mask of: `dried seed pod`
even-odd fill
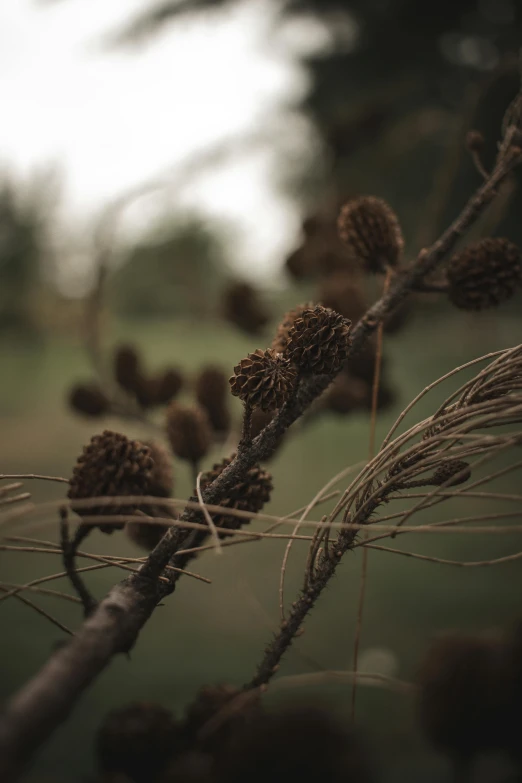
[[[234,368],[234,374],[229,381],[232,394],[238,397],[248,406],[253,409],[258,408],[267,411],[278,409],[289,399],[294,390],[297,376],[295,370],[288,359],[281,354],[272,349],[263,350],[258,349],[239,362]]]
[[[223,298],[223,311],[225,319],[250,335],[258,335],[269,320],[269,316],[264,307],[259,297],[258,291],[247,283],[238,282],[230,285],[225,292]]]
[[[220,499],[219,505],[228,508],[256,513],[261,510],[270,499],[271,492],[273,488],[272,478],[270,474],[259,466],[255,465],[247,472],[246,476],[228,490],[225,498]],[[221,462],[214,465],[212,469],[202,475],[200,485],[202,490],[209,486],[223,471],[232,461],[232,458],[224,458]],[[234,530],[238,529],[244,524],[248,524],[249,521],[236,516],[228,516],[220,514],[212,514],[216,526]]]
[[[456,760],[471,759],[475,754],[501,746],[503,699],[503,690],[501,686],[503,647],[497,640],[454,634],[443,637],[432,644],[420,669],[418,702],[420,723],[428,739],[438,748]]]
[[[90,417],[99,417],[109,412],[110,408],[110,403],[101,388],[95,383],[77,384],[69,391],[69,404],[74,411]]]
[[[221,368],[210,365],[203,368],[196,378],[195,385],[195,393],[197,401],[207,412],[213,431],[221,436],[225,435],[229,432],[231,425],[231,416],[228,405],[229,397],[229,386],[227,377]]]
[[[97,497],[137,496],[149,494],[153,469],[153,462],[150,449],[141,442],[129,439],[122,434],[106,430],[102,434],[93,436],[79,457],[73,471],[68,492],[68,496],[72,501]],[[117,505],[102,505],[86,508],[77,507],[72,503],[72,508],[81,516],[103,516],[127,514],[131,515],[137,513],[138,507],[134,504],[126,504],[122,501]],[[125,522],[112,524],[104,522],[98,526],[102,532],[111,533],[116,529],[123,529]]]
[[[168,368],[158,374],[156,382],[156,404],[160,405],[169,403],[172,399],[178,395],[183,386],[183,375],[177,368]]]
[[[319,299],[322,305],[335,311],[355,323],[363,316],[367,309],[361,288],[354,279],[352,275],[345,273],[337,273],[327,278],[322,284],[319,295]]]
[[[295,321],[289,332],[285,354],[298,369],[301,374],[335,375],[341,368],[347,356],[351,340],[349,335],[351,322],[331,309],[320,306],[316,306],[303,312]]]
[[[144,702],[131,704],[111,712],[106,716],[96,735],[96,754],[101,772],[108,774],[121,774],[134,783],[148,783],[156,779],[166,767],[169,761],[182,747],[183,740],[181,728],[168,710],[156,704]]]
[[[382,199],[371,196],[364,196],[349,201],[342,207],[338,220],[338,226],[339,236],[356,258],[363,262],[367,271],[373,273],[380,273],[391,267],[396,267],[399,263],[404,245],[404,241],[401,228],[397,216],[388,204]]]
[[[116,349],[114,357],[114,372],[117,383],[127,392],[134,393],[136,388],[136,384],[141,374],[141,364],[139,355],[137,349],[131,345],[122,345]]]
[[[522,284],[522,254],[519,248],[508,240],[500,238],[487,238],[471,245],[452,257],[447,270],[448,294],[451,302],[460,309],[469,310],[480,310],[499,305],[513,296],[517,287]]]
[[[430,482],[433,485],[439,486],[448,482],[447,487],[455,486],[466,482],[471,476],[470,464],[462,460],[455,459],[445,462],[437,468]]]
[[[152,551],[163,537],[167,530],[167,526],[159,523],[137,522],[133,522],[125,524],[125,532],[130,540],[141,549],[148,551]]]
[[[189,407],[180,405],[172,401],[167,410],[167,418],[166,425],[168,438],[174,454],[180,458],[196,465],[207,453],[211,445],[212,439],[210,424],[206,411],[199,406]]]
[[[368,388],[365,382],[346,373],[341,372],[334,380],[325,393],[320,405],[325,409],[340,415],[346,415],[360,408],[364,405],[367,398]]]
[[[271,346],[277,353],[283,353],[286,347],[289,331],[292,328],[297,317],[301,316],[305,310],[312,309],[315,305],[311,302],[307,302],[299,305],[285,313],[281,322],[278,326],[277,331]]]

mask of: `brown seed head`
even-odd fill
[[[168,438],[172,449],[175,455],[194,464],[199,462],[207,453],[211,445],[212,439],[210,424],[206,411],[198,406],[190,407],[184,406],[172,401],[167,410],[167,418],[166,425]]]
[[[122,345],[116,349],[114,357],[114,372],[117,383],[125,390],[132,393],[135,392],[137,380],[141,374],[141,363],[137,349],[131,345]]]
[[[433,477],[430,483],[439,486],[448,482],[447,487],[455,486],[466,482],[471,476],[470,464],[462,460],[454,459],[446,462],[439,466],[435,472]]]
[[[278,326],[277,331],[271,346],[276,352],[280,353],[284,352],[287,344],[289,331],[292,328],[297,317],[301,316],[304,311],[313,308],[315,305],[311,302],[306,302],[306,303],[299,305],[285,313],[281,322]]]
[[[260,511],[269,500],[273,486],[271,475],[256,464],[247,473],[244,479],[240,480],[227,491],[227,496],[219,501],[219,505],[225,507],[253,513]],[[202,490],[209,486],[231,462],[233,458],[225,458],[219,463],[215,464],[211,470],[202,475],[200,485]],[[248,524],[249,520],[245,520],[235,516],[217,515],[212,514],[216,526],[234,530],[239,528],[244,524]]]
[[[481,751],[486,751],[498,747],[502,713],[502,696],[501,680],[503,648],[496,640],[454,634],[445,636],[434,643],[428,651],[420,671],[418,705],[421,725],[427,737],[436,747],[454,757],[468,758]]]
[[[102,416],[109,411],[110,407],[109,401],[99,386],[95,383],[78,384],[71,388],[69,395],[69,404],[74,411],[90,417],[95,417]]]
[[[285,354],[301,373],[321,375],[335,375],[341,368],[347,356],[351,340],[349,335],[351,322],[331,309],[320,306],[316,306],[303,312],[295,321],[289,333]]]
[[[480,310],[500,304],[513,296],[517,287],[522,283],[522,254],[519,248],[508,240],[500,238],[487,238],[471,245],[451,258],[447,272],[447,277],[449,286],[448,295],[454,305],[465,310]]]
[[[170,758],[182,747],[182,730],[168,710],[155,703],[132,703],[125,707],[109,712],[98,731],[96,739],[96,753],[101,771],[105,773],[121,774],[134,783],[146,783],[157,778],[165,768]]]
[[[336,273],[326,279],[322,285],[319,294],[319,300],[324,306],[333,310],[351,321],[355,323],[363,316],[367,308],[360,285],[354,279],[352,275],[345,273]]]
[[[248,406],[254,409],[259,408],[266,411],[278,409],[287,401],[295,388],[296,378],[296,373],[289,360],[279,353],[272,349],[263,350],[258,349],[253,353],[249,354],[234,367],[234,374],[229,381],[232,394],[238,397]]]
[[[399,263],[404,244],[401,228],[397,216],[391,208],[384,200],[371,196],[357,198],[348,202],[342,207],[338,220],[339,236],[355,256],[363,263],[368,272],[377,273],[383,272],[389,267],[396,267]]]
[[[228,407],[229,397],[229,386],[227,376],[220,367],[210,365],[203,368],[196,378],[195,385],[195,393],[197,401],[207,412],[213,431],[224,436],[230,430],[231,422],[231,415]]]
[[[247,283],[238,282],[229,285],[223,296],[223,312],[225,319],[249,335],[259,335],[270,319],[262,303],[257,290]]]
[[[113,497],[131,495],[148,495],[150,490],[153,466],[150,449],[139,441],[131,440],[122,434],[106,430],[102,434],[93,436],[78,459],[69,486],[68,496],[72,501],[103,496]],[[76,508],[72,503],[72,508],[81,516],[105,516],[137,513],[137,506],[122,503],[118,505],[97,506],[93,508]],[[124,523],[111,524],[107,523],[98,525],[102,532],[109,533],[124,527]]]

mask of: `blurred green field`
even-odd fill
[[[40,755],[27,780],[50,781],[85,780],[93,773],[91,744],[94,730],[105,711],[134,699],[157,700],[180,711],[201,684],[225,681],[240,684],[251,677],[263,647],[278,623],[278,581],[284,542],[264,542],[227,548],[221,557],[206,553],[192,567],[212,580],[212,586],[184,577],[174,595],[153,615],[129,659],[117,659],[85,696],[72,717]],[[380,552],[371,552],[366,606],[361,647],[363,660],[373,648],[392,652],[397,664],[394,676],[412,680],[420,653],[432,634],[446,628],[483,629],[502,625],[518,614],[522,564],[483,569],[450,568]],[[0,343],[2,378],[0,386],[0,473],[33,472],[68,476],[81,447],[97,429],[107,426],[137,437],[147,434],[141,425],[109,419],[101,423],[81,419],[69,412],[64,401],[70,383],[92,375],[76,334],[31,347],[11,341]],[[386,341],[387,366],[400,395],[395,407],[378,418],[378,443],[408,400],[444,372],[483,353],[516,344],[522,337],[522,321],[516,314],[502,318],[436,314],[429,311],[419,313],[402,333]],[[296,430],[271,465],[276,490],[267,513],[284,514],[306,503],[338,471],[367,457],[370,416],[358,414],[348,418],[322,418]],[[360,550],[348,557],[281,666],[280,675],[330,669],[350,669],[361,558]],[[115,323],[110,343],[136,340],[146,352],[151,368],[170,362],[191,373],[205,362],[220,363],[227,370],[258,343],[222,325],[176,321],[144,325]],[[357,717],[385,758],[393,760],[389,780],[415,778],[427,751],[413,727],[413,712],[409,698],[376,687],[360,686]],[[36,671],[62,637],[60,631],[17,600],[1,601],[0,698],[5,699]],[[398,538],[393,546],[443,557],[471,560],[500,556],[520,548],[519,536],[423,536],[419,534]],[[1,581],[21,583],[61,569],[58,556],[1,552]],[[347,715],[350,703],[349,684],[284,690],[284,698],[320,697]],[[90,551],[135,555],[139,552],[119,533],[109,538],[95,533],[87,544]],[[33,599],[73,628],[82,621],[76,605],[33,594]],[[299,587],[307,549],[296,543],[287,575],[287,602]],[[450,381],[423,400],[407,423],[428,415],[456,386]],[[88,584],[100,596],[121,574],[108,569],[91,573]],[[34,482],[27,486],[36,501],[62,497],[62,485]],[[177,464],[177,497],[189,494],[191,483],[187,465]],[[46,525],[23,534],[56,540],[56,521],[46,516]],[[483,512],[483,501],[453,506],[451,516]],[[423,516],[423,520],[444,518],[440,507]],[[496,486],[511,490],[516,480],[510,475]],[[265,697],[274,702],[283,697],[283,691]],[[59,589],[69,589],[63,580],[52,585]]]

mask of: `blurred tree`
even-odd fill
[[[112,282],[112,300],[116,311],[127,317],[160,318],[176,316],[200,318],[208,317],[214,305],[224,273],[224,243],[220,236],[206,223],[196,217],[190,217],[183,220],[163,225],[134,247],[128,250],[124,264],[114,276]]]

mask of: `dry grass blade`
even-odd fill
[[[45,610],[35,604],[29,599],[16,593],[13,593],[18,600],[31,608],[61,630],[72,636],[73,632],[66,626]],[[1,591],[10,591],[7,587],[0,586]]]

